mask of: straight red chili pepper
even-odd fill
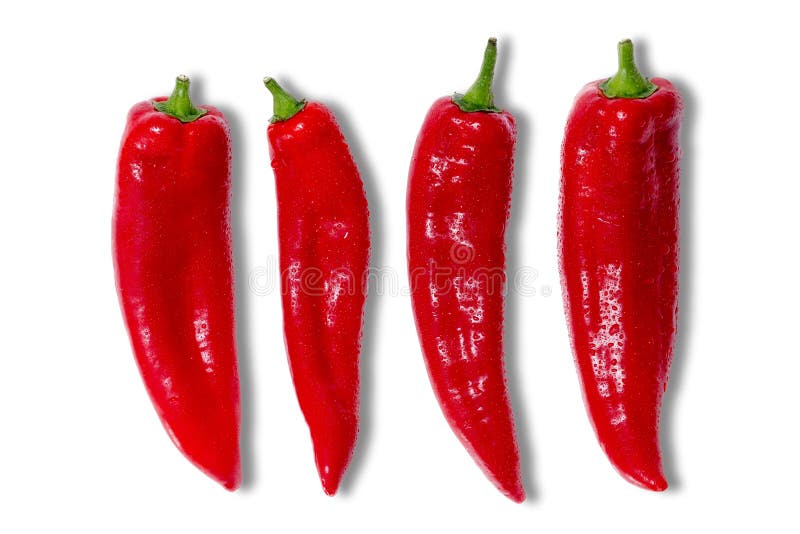
[[[667,383],[676,332],[678,293],[679,241],[679,132],[683,108],[678,90],[664,78],[644,79],[634,65],[632,43],[626,40],[619,44],[619,71],[613,78],[591,82],[578,94],[566,127],[563,149],[559,238],[560,266],[565,307],[575,358],[589,415],[600,443],[612,464],[630,482],[658,492],[668,487],[662,469],[658,431],[661,402]]]
[[[479,78],[465,94],[438,99],[430,109],[419,134],[411,164],[407,197],[408,233],[408,265],[414,316],[431,383],[444,414],[453,431],[487,476],[507,496],[518,503],[525,499],[512,414],[506,387],[503,346],[503,324],[505,277],[505,229],[510,210],[516,128],[512,115],[495,107],[491,87],[496,55],[496,40],[490,38]]]
[[[351,458],[357,438],[359,419],[359,359],[366,292],[370,242],[368,205],[362,181],[345,139],[332,112],[322,104],[295,100],[270,77],[264,82],[274,97],[274,114],[267,130],[272,164],[276,182],[281,279],[285,339],[291,371],[299,403],[310,430],[317,467],[325,494],[334,495]]]
[[[239,387],[235,338],[233,273],[230,217],[231,157],[229,126],[221,112],[210,106],[195,109],[188,96],[189,80],[181,75],[171,96],[138,103],[129,112],[119,155],[113,225],[113,252],[118,293],[138,367],[157,413],[173,442],[191,462],[230,491],[237,488],[241,480],[239,441]]]

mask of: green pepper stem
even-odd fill
[[[457,94],[453,97],[453,101],[461,110],[466,112],[481,111],[500,111],[494,105],[494,96],[492,90],[493,78],[497,55],[497,38],[490,38],[485,49],[482,65],[477,79],[467,91],[464,95]]]
[[[629,38],[618,43],[618,60],[619,64],[617,73],[601,84],[600,88],[605,96],[609,98],[646,98],[655,92],[659,88],[640,73],[635,64],[633,43]]]
[[[271,77],[265,77],[264,84],[273,96],[273,117],[270,119],[272,123],[288,120],[302,110],[306,103],[306,100],[298,100],[288,93]]]
[[[155,109],[171,116],[184,123],[192,122],[206,114],[208,110],[196,108],[191,101],[188,90],[190,82],[188,77],[184,75],[179,75],[176,80],[175,87],[170,97],[166,100],[153,103]]]

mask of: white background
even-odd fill
[[[770,1],[724,4],[647,0],[632,2],[368,2],[155,2],[18,2],[0,12],[0,240],[0,532],[377,532],[388,531],[605,532],[667,532],[734,527],[771,531],[796,529],[798,461],[798,251],[798,42],[796,18]],[[556,221],[560,142],[572,99],[584,83],[614,73],[618,39],[633,37],[643,73],[671,78],[685,95],[680,338],[663,415],[662,440],[670,489],[661,495],[642,491],[621,479],[602,455],[584,411],[565,329],[556,262]],[[191,76],[194,101],[219,106],[232,122],[234,150],[234,217],[243,413],[244,488],[229,494],[189,464],[172,445],[150,405],[136,369],[117,303],[110,252],[110,225],[116,157],[127,110],[138,101],[169,92],[177,73]],[[498,36],[497,103],[515,113],[519,124],[518,160],[509,236],[510,276],[521,268],[536,269],[535,295],[512,292],[508,300],[507,361],[529,501],[519,506],[506,499],[486,480],[450,432],[433,397],[418,345],[405,285],[405,188],[409,158],[423,116],[434,98],[467,88],[474,78],[488,36]],[[336,111],[361,169],[372,209],[373,266],[395,273],[399,288],[370,296],[363,355],[362,430],[355,457],[339,495],[326,498],[317,480],[308,433],[295,399],[285,359],[278,292],[251,288],[252,275],[274,271],[277,247],[274,189],[264,134],[272,102],[261,81],[269,73],[298,95],[326,102]]]

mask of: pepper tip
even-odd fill
[[[647,489],[657,492],[663,492],[668,488],[668,484],[666,480],[662,477],[658,477],[658,478],[648,481]]]
[[[629,482],[644,489],[656,492],[663,492],[668,488],[668,484],[664,476],[660,472],[648,473],[640,471],[636,472],[628,472],[620,471]]]
[[[341,482],[344,473],[345,467],[341,465],[337,467],[327,464],[318,465],[318,471],[319,477],[324,493],[329,496],[333,496],[336,494]]]
[[[242,481],[242,471],[241,466],[238,462],[230,471],[223,473],[209,473],[217,482],[230,492],[234,492],[240,488]]]
[[[526,494],[524,490],[520,487],[514,491],[507,493],[506,496],[514,502],[520,504],[526,500]]]
[[[322,479],[322,485],[324,493],[328,496],[333,497],[336,493],[338,489],[338,481],[334,482],[330,482],[326,479]]]
[[[233,480],[229,480],[222,483],[223,487],[227,490],[231,492],[235,491],[240,487],[240,483],[237,481]]]

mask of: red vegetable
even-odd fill
[[[113,226],[113,251],[118,293],[139,370],[157,412],[174,443],[196,466],[231,491],[238,488],[241,478],[239,443],[239,388],[235,339],[233,277],[230,217],[230,129],[223,115],[213,107],[194,108],[188,97],[189,79],[179,76],[172,97],[140,102],[130,111],[119,154]]]
[[[408,225],[408,258],[413,307],[417,328],[431,382],[446,419],[457,436],[490,480],[509,498],[520,503],[525,496],[520,474],[520,463],[504,370],[503,325],[505,270],[505,231],[510,209],[516,127],[512,115],[494,107],[491,86],[496,53],[496,41],[492,38],[488,43],[480,76],[467,93],[437,100],[428,113],[418,137],[410,169],[407,203]]]
[[[612,463],[626,479],[642,487],[658,491],[668,487],[662,471],[658,432],[660,406],[667,383],[676,330],[678,293],[679,241],[679,132],[682,110],[680,94],[667,80],[655,78],[648,82],[635,68],[631,41],[619,44],[620,70],[612,79],[589,83],[578,95],[567,124],[563,150],[559,241],[560,265],[566,312],[576,361],[589,414],[599,441]]]
[[[351,458],[357,437],[359,417],[359,360],[370,245],[368,205],[362,182],[343,135],[331,111],[321,104],[298,101],[289,95],[270,77],[264,82],[274,96],[274,115],[267,131],[276,184],[281,277],[285,340],[293,379],[300,406],[310,429],[318,472],[325,492],[333,496]]]

